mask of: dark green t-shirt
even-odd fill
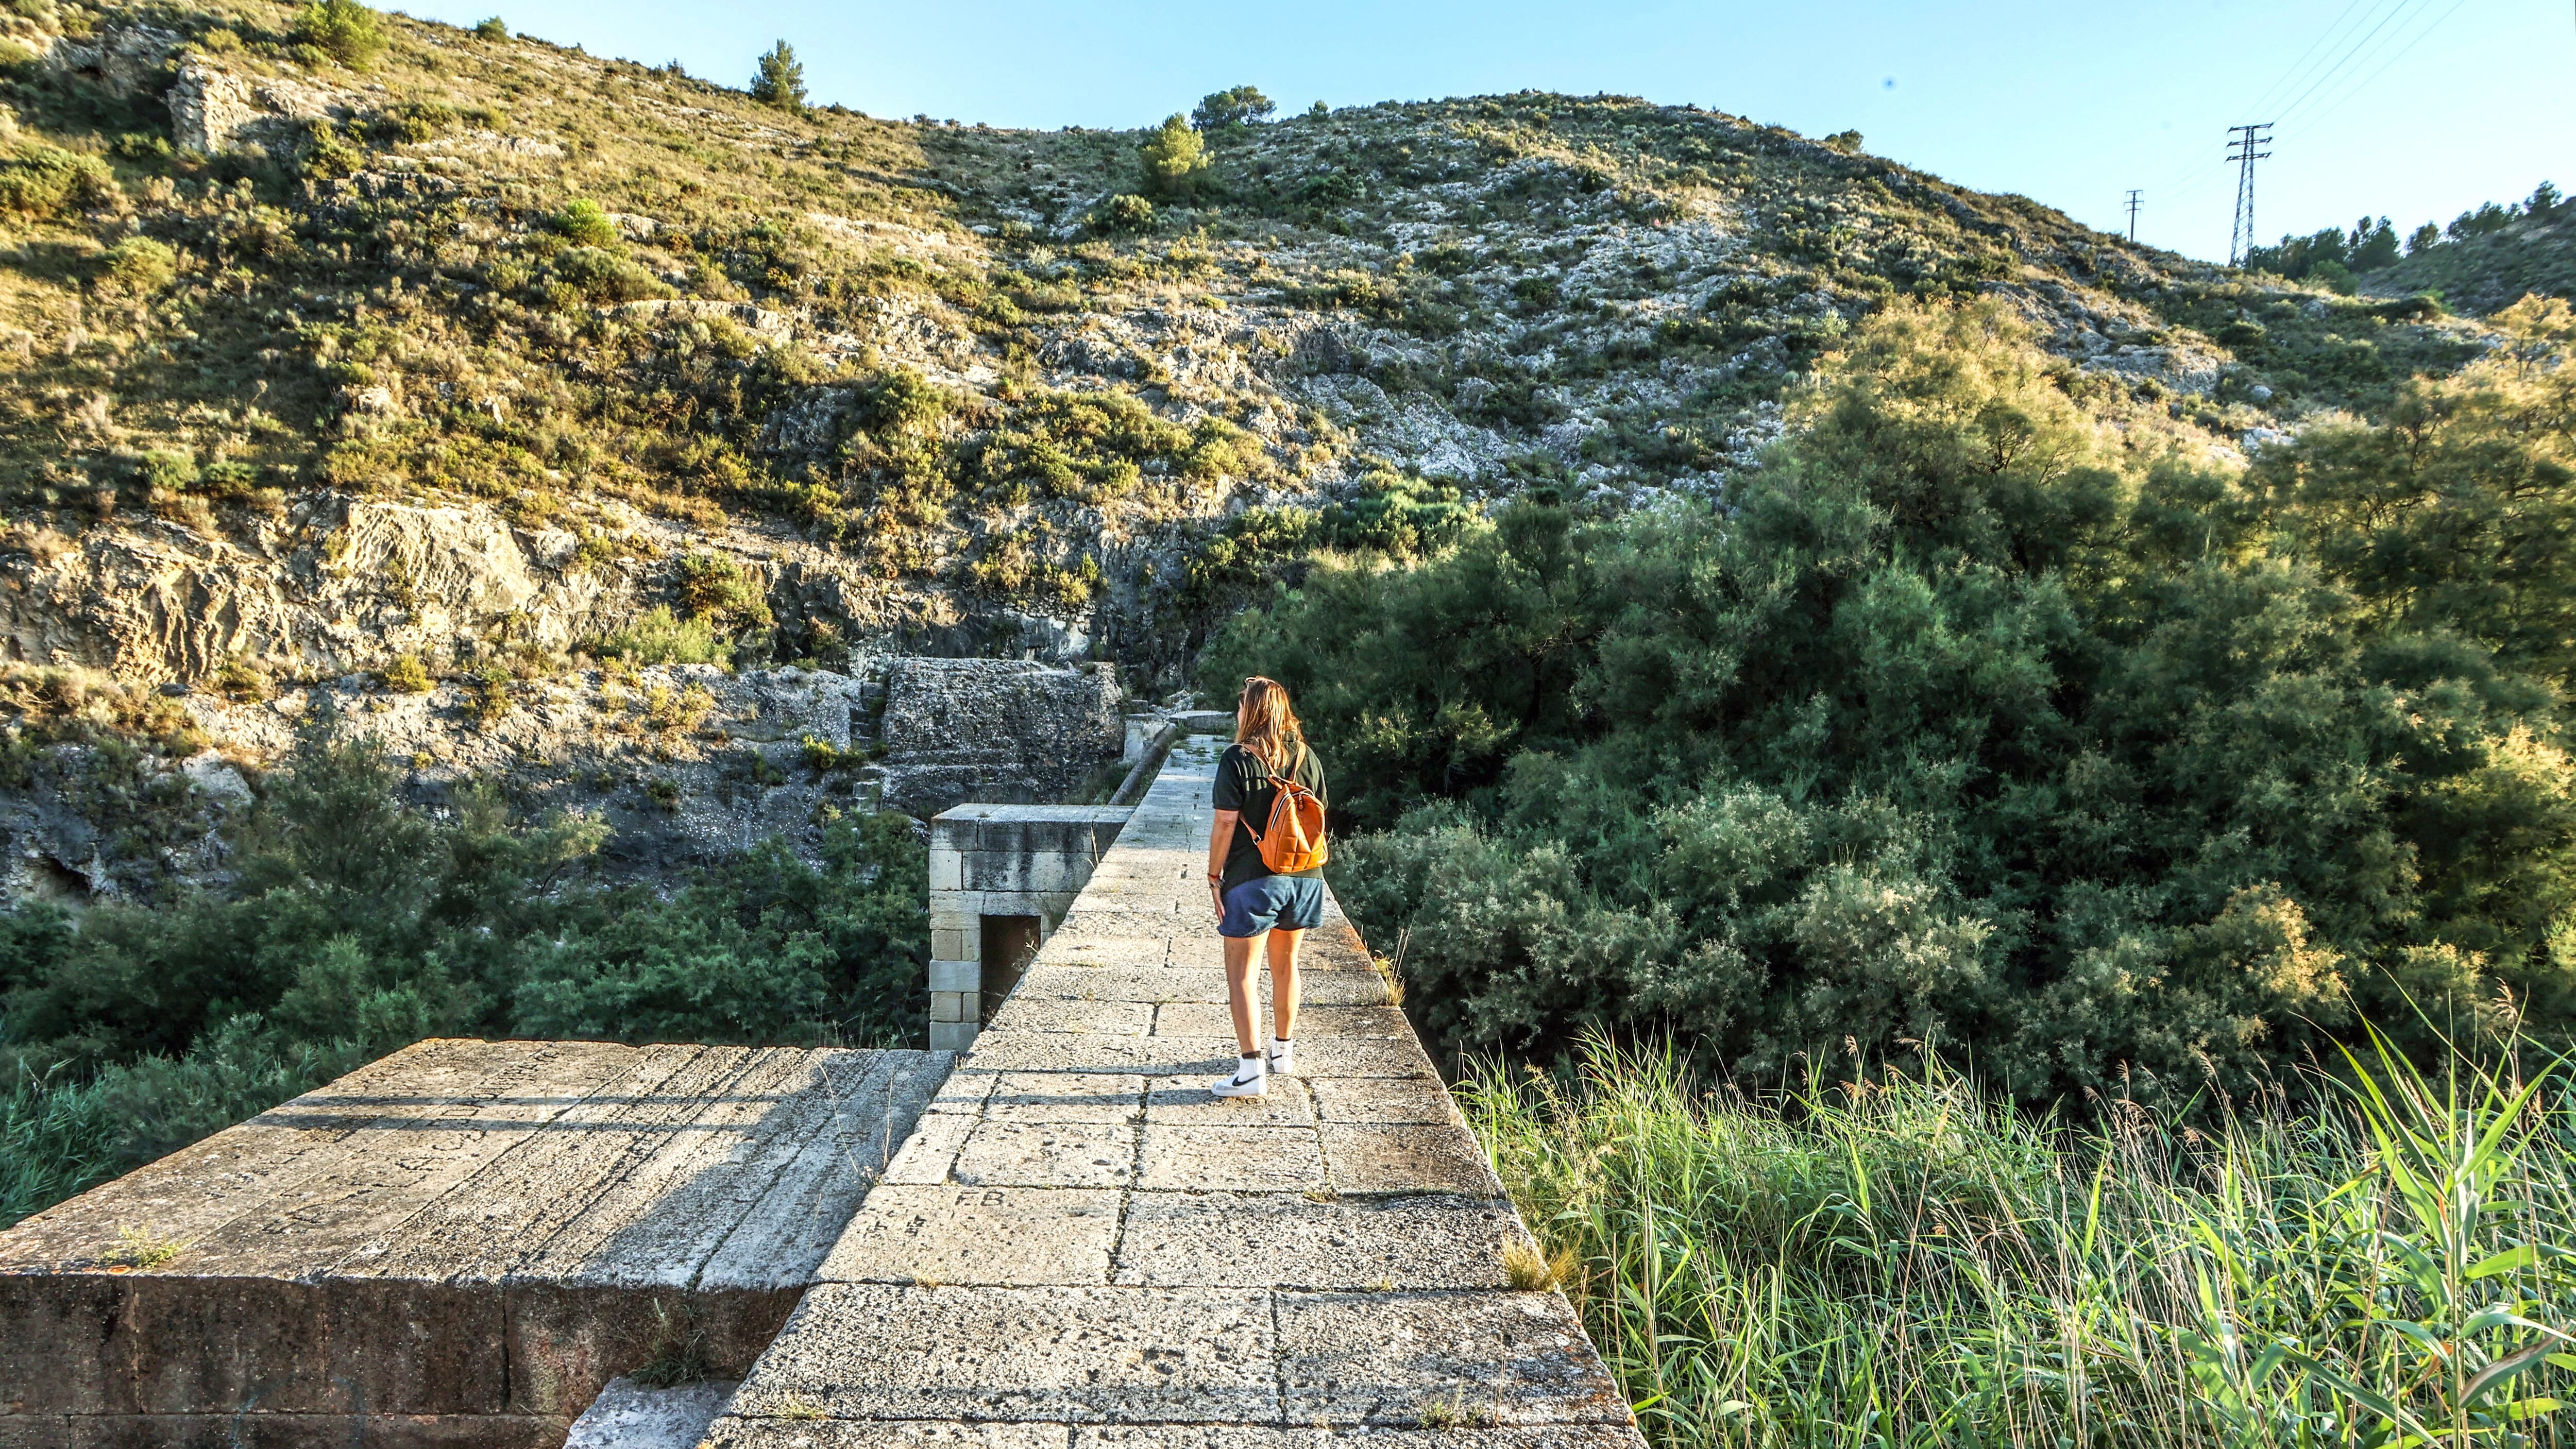
[[[1211,795],[1214,809],[1238,811],[1240,816],[1222,875],[1221,890],[1229,891],[1245,881],[1273,875],[1259,856],[1258,834],[1267,821],[1279,790],[1269,782],[1269,770],[1248,749],[1238,744],[1227,747],[1219,762]],[[1291,747],[1292,777],[1321,803],[1329,805],[1323,768],[1314,752],[1300,744]],[[1321,868],[1291,874],[1321,879]]]

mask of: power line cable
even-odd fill
[[[2326,100],[2308,113],[2306,120],[2311,126],[2365,91],[2383,75],[2409,54],[2424,40],[2467,4],[2469,0],[2454,0],[2453,4],[2416,32],[2406,43],[2370,74]]]
[[[2398,0],[2397,5],[2384,16],[2327,71],[2318,77],[2294,99],[2279,109],[2278,114],[2283,121],[2287,121],[2298,112],[2303,105],[2374,44],[2380,34],[2412,5],[2418,4],[2420,0]]]
[[[2375,8],[2379,0],[2351,0],[2333,22],[2318,35],[2291,66],[2275,78],[2271,85],[2245,110],[2260,114],[2266,106],[2297,79],[2302,78],[2309,61],[2328,47],[2328,42],[2341,31],[2346,21],[2367,4]]]

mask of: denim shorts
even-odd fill
[[[1270,930],[1311,930],[1321,925],[1324,898],[1323,883],[1319,878],[1270,875],[1247,880],[1224,893],[1220,935],[1233,938],[1252,937]]]

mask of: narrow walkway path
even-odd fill
[[[1215,1101],[1205,1089],[1236,1055],[1203,869],[1217,741],[1189,740],[1174,755],[1076,904],[848,1226],[793,1319],[709,1433],[708,1449],[887,1449],[925,1444],[1021,1449],[1310,1449],[1354,1439],[1395,1449],[1637,1449],[1625,1403],[1560,1294],[1509,1289],[1502,1249],[1529,1239],[1338,905],[1310,940],[1297,1078],[1274,1079],[1268,1099]]]

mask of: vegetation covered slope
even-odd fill
[[[0,378],[0,497],[11,517],[7,634],[25,662],[96,665],[135,680],[204,679],[237,659],[275,674],[369,667],[400,651],[453,671],[506,651],[579,648],[656,602],[701,612],[773,653],[828,658],[852,644],[1114,655],[1173,682],[1201,627],[1304,528],[1401,551],[1478,499],[1542,486],[1624,503],[1671,490],[1712,493],[1776,431],[1781,393],[1854,322],[1893,297],[2011,296],[2070,365],[2187,419],[2218,449],[2322,407],[2384,406],[2392,380],[2466,355],[2456,325],[2240,280],[2086,230],[2027,200],[1967,193],[1899,165],[1713,112],[1537,94],[1351,110],[1248,125],[1239,106],[1152,137],[879,121],[510,37],[339,7],[227,4],[94,7],[48,0],[14,21],[0,316],[18,359]],[[692,555],[744,570],[764,608],[733,610],[687,588]],[[431,511],[390,544],[356,502]]]
[[[1352,825],[1336,886],[1374,943],[1400,953],[1416,1019],[1460,1049],[1556,1056],[1584,1030],[1673,1033],[1704,1061],[1765,1078],[1842,1054],[1965,1055],[1992,1083],[2034,1103],[2118,1095],[2166,1103],[2251,1090],[2373,1023],[2414,1049],[2521,1028],[2557,1044],[2576,1028],[2576,789],[2567,701],[2576,673],[2576,316],[2535,300],[2499,316],[2512,341],[2451,379],[2410,382],[2383,422],[2319,425],[2245,463],[2209,460],[2163,415],[2108,414],[1996,304],[1890,307],[1860,326],[1796,403],[1790,432],[1717,508],[1689,502],[1607,518],[1526,500],[1437,558],[1405,567],[1334,558],[1229,627],[1205,665],[1210,688],[1255,671],[1284,679],[1302,702]]]

